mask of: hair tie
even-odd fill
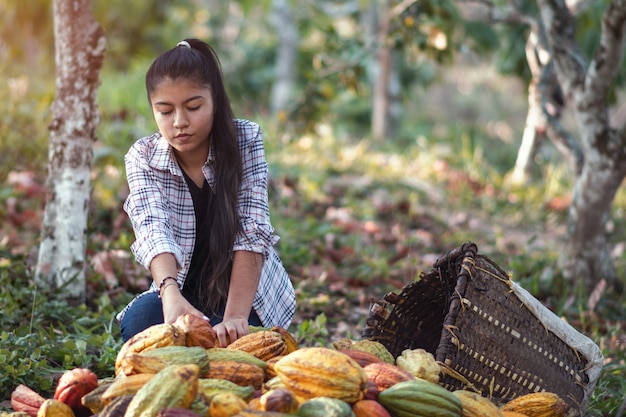
[[[188,48],[191,49],[191,45],[187,41],[183,40],[184,41],[180,41],[177,45],[178,46],[183,46]]]

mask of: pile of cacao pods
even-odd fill
[[[468,390],[450,391],[438,384],[441,368],[432,355],[422,349],[406,350],[395,359],[381,343],[369,340],[341,340],[332,343],[332,347],[301,347],[287,330],[280,328],[251,328],[251,333],[224,347],[217,347],[215,333],[209,323],[192,315],[180,316],[176,323],[154,325],[125,342],[117,354],[114,377],[100,379],[88,369],[78,368],[67,371],[59,380],[54,397],[46,399],[25,385],[17,386],[11,397],[12,412],[0,413],[0,417],[198,417],[294,416],[307,417],[478,417],[554,417],[565,416],[568,408],[565,402],[555,394],[545,392],[523,395],[499,407],[487,398]]]

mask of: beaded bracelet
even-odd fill
[[[166,284],[167,280],[174,280],[176,284],[174,285],[179,286],[176,278],[171,276],[167,276],[160,282],[158,290],[158,298],[161,298],[162,294],[162,292],[165,288],[175,284],[167,285]]]

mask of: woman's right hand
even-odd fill
[[[163,308],[164,323],[172,323],[180,316],[186,314],[192,314],[201,318],[203,318],[204,314],[191,305],[185,297],[181,293],[177,286],[173,285],[174,286],[169,286],[163,290],[161,297]]]

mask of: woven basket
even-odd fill
[[[420,279],[406,286],[398,293],[391,293],[371,305],[369,316],[363,334],[363,338],[381,342],[397,358],[403,350],[422,348],[432,353],[442,366],[443,372],[440,384],[449,390],[464,389],[474,390],[500,404],[526,393],[545,391],[558,393],[570,406],[568,415],[575,416],[583,413],[601,370],[603,358],[599,349],[594,342],[560,319],[525,290],[511,281],[508,275],[490,259],[477,253],[477,246],[472,242],[452,250],[436,261],[431,272],[421,274]]]

